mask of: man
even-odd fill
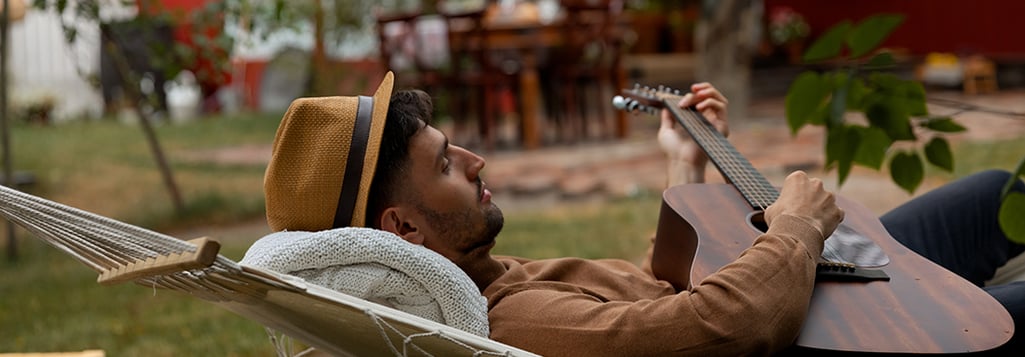
[[[432,107],[430,97],[422,91],[400,91],[392,95],[392,77],[389,73],[374,97],[343,97],[299,99],[288,110],[278,131],[266,179],[268,221],[272,229],[315,231],[347,226],[366,226],[392,232],[410,243],[422,245],[451,260],[469,276],[487,298],[492,339],[545,355],[661,355],[676,352],[734,355],[778,352],[793,343],[805,318],[814,285],[816,262],[825,241],[844,216],[820,181],[798,171],[786,177],[778,200],[764,212],[768,228],[736,261],[682,292],[628,262],[615,260],[556,259],[535,261],[489,255],[503,224],[503,217],[480,174],[486,163],[480,156],[450,143],[443,133],[430,126]],[[971,252],[993,253],[980,264],[965,263],[949,243],[955,239],[926,239],[947,236],[927,224],[943,211],[937,201],[960,205],[979,196],[960,198],[938,189],[940,199],[929,195],[882,218],[895,237],[919,252],[975,279],[991,277],[991,271],[1022,251],[991,228],[974,243],[987,245]],[[668,159],[669,185],[703,182],[708,159],[694,143],[681,134],[665,111],[657,138]],[[728,134],[726,99],[711,84],[694,84],[678,105],[696,107],[722,134]],[[994,193],[1007,175],[987,174],[950,188],[951,192],[989,188],[987,210],[993,212]],[[994,294],[1017,318],[1022,316],[1025,285],[1016,284]]]

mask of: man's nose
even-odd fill
[[[468,178],[472,179],[476,179],[480,172],[485,166],[486,162],[483,157],[479,156],[472,152],[461,147],[457,147],[457,150],[461,151],[461,154],[464,155],[465,159],[467,163],[466,167],[466,171]]]

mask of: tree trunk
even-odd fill
[[[702,12],[695,30],[695,48],[698,60],[695,76],[698,81],[705,81],[713,84],[728,98],[730,118],[746,118],[751,94],[750,89],[752,54],[757,45],[762,4],[760,0],[704,0],[702,4]]]
[[[328,60],[325,47],[325,12],[322,0],[314,0],[313,25],[314,23],[314,45],[311,55],[312,64],[310,74],[310,78],[311,94],[317,96],[334,94],[332,76],[326,75],[332,72]]]
[[[122,84],[126,97],[133,106],[138,117],[148,143],[169,193],[176,213],[180,214],[184,213],[184,204],[170,168],[166,160],[162,149],[153,129],[149,116],[143,108],[142,94],[139,88],[139,78],[130,67],[124,53],[118,48],[114,39],[115,35],[108,24],[101,23],[99,27],[101,32],[101,44],[114,63],[122,79]]]

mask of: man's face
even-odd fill
[[[482,158],[463,148],[449,144],[448,139],[437,129],[427,126],[412,137],[410,144],[409,178],[408,187],[412,188],[409,203],[417,214],[424,240],[423,245],[441,254],[465,270],[472,269],[479,264],[491,260],[489,253],[504,222],[501,210],[491,201],[491,193],[486,188],[479,175],[486,162]]]

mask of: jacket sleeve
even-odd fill
[[[767,233],[761,236],[735,261],[695,285],[691,290],[650,300],[630,301],[605,301],[584,287],[556,282],[532,282],[500,292],[489,313],[493,339],[545,355],[628,355],[632,356],[678,354],[709,355],[737,355],[770,354],[787,347],[796,339],[806,314],[814,285],[815,263],[822,250],[822,238],[819,232],[798,218],[781,215]]]

